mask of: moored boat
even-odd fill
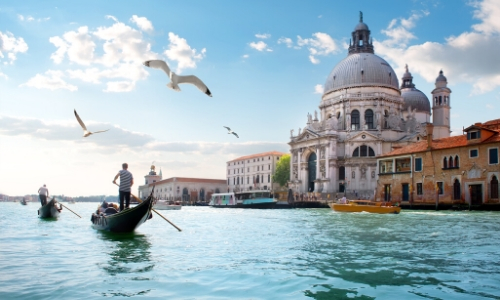
[[[182,205],[178,202],[169,201],[165,200],[157,200],[156,204],[154,206],[155,209],[162,210],[180,210],[182,207]]]
[[[24,197],[20,202],[21,205],[27,205],[27,202]]]
[[[96,213],[92,213],[91,220],[93,228],[113,232],[132,232],[142,224],[152,217],[152,210],[155,203],[155,200],[151,193],[148,198],[134,207],[126,208],[118,213],[116,210],[109,208],[103,213],[98,214]]]
[[[40,218],[57,218],[59,215],[62,209],[62,205],[60,205],[58,209],[57,204],[57,202],[54,197],[48,202],[48,203],[42,206],[38,209],[38,214]]]
[[[330,206],[333,210],[340,212],[364,212],[384,214],[390,213],[397,214],[401,212],[401,207],[392,205],[390,202],[378,202],[367,200],[351,200],[346,203],[331,203]]]
[[[270,191],[264,190],[252,190],[250,191],[230,193],[221,193],[213,194],[209,203],[209,205],[213,207],[224,208],[254,208],[263,209],[274,208],[278,200],[271,197]]]

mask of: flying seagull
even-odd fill
[[[177,91],[181,91],[178,84],[187,83],[195,85],[199,89],[208,96],[213,97],[210,91],[204,83],[197,77],[193,75],[189,75],[185,76],[178,75],[171,71],[166,62],[162,60],[148,60],[143,63],[145,66],[157,69],[163,70],[171,80],[166,86]]]
[[[74,115],[75,114],[77,120],[81,126],[84,132],[83,137],[87,137],[92,134],[104,132],[109,130],[110,129],[98,131],[92,132],[88,131],[85,125],[77,113],[75,109],[74,111]]]
[[[228,134],[232,134],[236,136],[238,138],[240,137],[228,127],[224,126],[222,126],[228,130]]]

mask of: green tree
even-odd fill
[[[277,183],[281,186],[283,186],[289,181],[290,177],[290,155],[288,154],[284,154],[280,159],[277,164],[276,170],[275,171],[272,177],[273,182]]]

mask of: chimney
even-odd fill
[[[433,133],[433,127],[434,127],[432,123],[428,123],[426,124],[427,138],[427,148],[429,151],[432,147]]]

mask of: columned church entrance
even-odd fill
[[[314,181],[316,180],[316,176],[317,158],[316,153],[313,153],[309,156],[308,161],[308,190],[309,192],[313,192],[315,189]]]

